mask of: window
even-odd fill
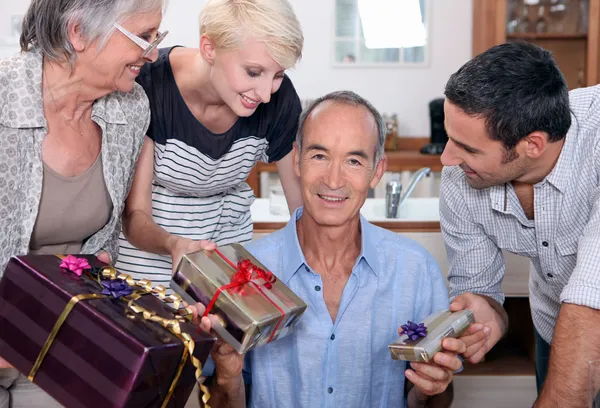
[[[426,5],[428,0],[336,0],[335,37],[334,42],[335,49],[334,62],[335,66],[378,65],[388,66],[407,65],[424,65],[427,61],[427,44],[428,38]]]

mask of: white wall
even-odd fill
[[[0,59],[11,55],[19,51],[18,42],[18,38],[11,36],[11,18],[14,14],[18,16],[24,14],[29,4],[29,0],[21,0],[17,1],[11,0],[0,0]]]
[[[399,131],[402,136],[429,136],[429,117],[427,104],[430,100],[443,95],[444,86],[449,76],[471,57],[472,35],[472,0],[432,0],[430,23],[430,62],[428,67],[418,68],[335,68],[331,66],[333,48],[332,27],[334,20],[335,0],[290,0],[302,25],[305,38],[305,48],[303,58],[299,65],[289,73],[301,98],[314,98],[333,90],[350,89],[369,99],[382,112],[398,112],[400,122]],[[198,43],[197,16],[202,7],[204,0],[172,0],[162,26],[171,32],[165,41],[171,44],[194,46]]]
[[[331,66],[333,46],[332,35],[332,26],[334,19],[335,0],[291,0],[303,28],[305,39],[305,47],[303,59],[297,67],[289,73],[301,98],[314,98],[333,90],[350,89],[369,99],[381,112],[398,113],[400,122],[399,131],[402,136],[429,136],[428,110],[427,105],[431,99],[442,96],[445,83],[450,75],[471,57],[472,37],[472,0],[431,0],[429,66],[419,68],[335,68]],[[164,45],[175,45],[196,46],[199,38],[197,19],[205,0],[170,0],[170,6],[161,27],[170,31]],[[0,0],[0,38],[10,34],[10,15],[25,13],[29,0]]]

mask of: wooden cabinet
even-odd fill
[[[552,52],[571,89],[600,83],[600,0],[541,0],[537,1],[517,0],[473,0],[473,55],[477,55],[491,47],[509,41],[525,41],[534,43]],[[568,11],[564,12],[565,25],[557,24],[549,10],[556,10],[559,5]],[[519,22],[527,23],[528,19],[532,20],[529,27],[514,29]],[[579,20],[579,16],[585,16],[583,25],[572,20]],[[536,29],[536,20],[539,24]]]

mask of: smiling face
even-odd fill
[[[155,61],[159,52],[155,50],[145,57],[143,55],[144,51],[123,33],[115,29],[114,33],[110,37],[104,47],[98,52],[98,44],[95,43],[88,47],[84,47],[77,55],[78,60],[89,72],[88,77],[100,88],[115,91],[129,92],[133,89],[134,83],[144,63]],[[144,13],[127,19],[120,25],[125,29],[150,43],[156,38],[162,18],[161,9],[151,13]]]
[[[519,142],[512,153],[507,152],[504,146],[500,141],[492,140],[488,135],[485,119],[468,115],[455,105],[446,100],[444,105],[445,125],[449,140],[441,157],[441,161],[444,166],[452,166],[457,165],[464,171],[468,184],[475,189],[482,189],[516,180],[526,174],[529,163],[525,149],[526,141]]]
[[[356,219],[367,197],[369,189],[375,187],[385,171],[385,158],[374,164],[377,142],[377,125],[371,113],[364,106],[355,106],[330,100],[321,103],[309,115],[304,125],[301,150],[294,146],[294,158],[296,173],[300,178],[305,213],[309,214],[320,226],[341,226]]]
[[[281,66],[270,56],[264,43],[251,37],[246,39],[238,49],[233,51],[213,49],[209,39],[204,36],[201,40],[201,48],[204,57],[211,65],[211,81],[214,88],[221,98],[237,116],[244,117],[252,115],[260,103],[269,103],[272,94],[278,90],[283,80],[285,68]]]

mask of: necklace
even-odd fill
[[[69,122],[64,116],[59,108],[57,103],[50,88],[47,78],[46,72],[44,72],[44,77],[47,85],[46,88],[47,89],[49,93],[53,103],[56,110],[59,114],[65,124],[80,135],[82,138],[84,135],[84,129],[87,129],[87,123],[79,130],[72,126]]]

